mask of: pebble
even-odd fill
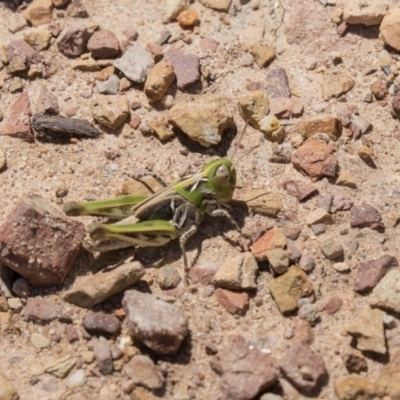
[[[283,143],[278,145],[277,143],[272,143],[272,154],[269,160],[271,162],[285,164],[289,164],[291,161],[292,149],[289,143]]]
[[[161,268],[158,273],[158,282],[161,289],[165,290],[172,289],[178,286],[181,280],[181,278],[177,269],[175,266],[169,265],[171,266],[166,266]]]
[[[391,104],[392,106],[392,110],[394,115],[398,118],[400,118],[400,90],[398,93],[393,96]]]
[[[337,381],[335,385],[335,393],[338,400],[361,399],[384,399],[385,389],[384,385],[379,382],[374,382],[366,378],[355,376],[349,376]]]
[[[26,20],[21,13],[15,13],[10,17],[9,18],[7,28],[12,33],[16,33],[20,31],[26,27],[28,25]]]
[[[0,147],[0,171],[4,169],[7,165],[7,162],[6,153],[3,147],[1,145]]]
[[[342,133],[342,125],[341,121],[337,118],[333,116],[327,116],[321,117],[299,121],[294,123],[291,130],[291,133],[301,134],[304,139],[307,139],[315,135],[320,134],[325,134],[329,136],[329,138],[335,141],[339,139]]]
[[[278,249],[276,248],[284,249],[287,245],[287,241],[285,236],[279,228],[275,227],[270,229],[263,235],[253,243],[251,247],[251,251],[255,257],[258,261],[262,261],[267,260],[268,256],[268,252],[273,249]]]
[[[113,32],[106,29],[95,31],[90,38],[87,44],[87,48],[91,53],[92,57],[97,58],[107,59],[116,57],[119,53],[119,43],[117,38]]]
[[[317,139],[311,138],[296,150],[292,153],[292,162],[296,169],[297,169],[304,175],[308,176],[313,182],[324,177],[335,177],[338,165],[336,157],[333,153],[334,148],[322,141]]]
[[[14,386],[6,377],[1,371],[0,374],[0,399],[5,400],[18,400],[19,396],[17,391]]]
[[[400,18],[400,7],[393,7],[386,13],[384,15],[382,22],[380,26],[380,37],[386,45],[388,45],[398,51],[400,51],[400,27],[398,22]],[[381,5],[384,6],[384,4]]]
[[[299,268],[304,271],[304,272],[309,273],[313,271],[315,267],[315,259],[311,256],[307,254],[302,254],[299,263]]]
[[[221,140],[222,133],[229,127],[233,125],[233,117],[226,106],[226,102],[221,97],[209,96],[195,102],[179,103],[173,106],[169,111],[169,122],[174,126],[180,129],[193,140],[200,143],[202,146],[207,147],[218,144]]]
[[[342,273],[346,273],[350,271],[350,269],[349,265],[345,262],[336,262],[332,264],[332,268],[336,270],[337,272]],[[350,248],[349,250],[351,250]]]
[[[311,349],[307,344],[299,342],[295,342],[290,347],[285,354],[279,365],[284,377],[296,388],[307,392],[319,387],[325,380],[327,376],[327,371],[322,356]]]
[[[124,367],[123,372],[137,385],[143,386],[151,390],[155,390],[160,389],[165,385],[165,380],[160,371],[156,367],[150,357],[143,355],[135,355]]]
[[[85,370],[81,369],[78,369],[70,375],[68,376],[67,385],[70,387],[74,387],[81,386],[85,385],[85,384],[87,380],[85,373]]]
[[[174,68],[171,62],[164,60],[159,61],[150,71],[145,82],[144,91],[147,97],[151,101],[159,101],[164,97],[175,78]]]
[[[377,78],[372,82],[371,87],[371,91],[377,100],[381,100],[385,98],[388,92],[387,83],[388,82],[384,79]]]
[[[67,16],[71,17],[72,18],[85,18],[89,17],[89,15],[81,0],[73,0],[68,4],[67,11]]]
[[[18,298],[9,298],[7,301],[7,303],[10,309],[17,311],[21,310],[23,307],[21,300]]]
[[[397,260],[394,256],[385,255],[380,258],[365,262],[359,265],[355,282],[354,283],[354,291],[360,292],[372,290],[391,268],[400,266],[399,265]]]
[[[341,244],[336,241],[338,240],[331,238],[325,238],[321,244],[321,248],[322,252],[326,258],[333,261],[333,260],[337,260],[339,258],[343,258],[344,256],[344,252],[343,248]]]
[[[221,376],[222,386],[224,393],[224,398],[231,399],[235,399],[250,400],[255,398],[275,383],[278,377],[278,371],[270,355],[264,353],[253,346],[248,346],[244,338],[238,335],[232,335],[225,338],[222,347],[211,361],[211,367]]]
[[[118,93],[119,87],[119,80],[118,76],[113,74],[106,80],[102,82],[99,82],[96,87],[97,87],[98,92],[102,94],[114,95]]]
[[[266,90],[267,94],[270,99],[279,98],[290,98],[291,94],[290,93],[290,89],[287,75],[285,69],[281,68],[273,68],[267,73],[266,78]]]
[[[91,112],[95,120],[101,124],[109,128],[114,130],[120,128],[126,121],[130,114],[128,102],[125,96],[121,95],[107,95],[99,94],[94,96],[91,102],[90,107]]]
[[[53,6],[52,0],[34,0],[22,13],[24,17],[31,25],[35,27],[41,25],[51,23]]]
[[[70,26],[64,29],[57,40],[57,47],[60,53],[61,53],[67,57],[71,57],[75,58],[86,52],[87,48],[87,44],[92,32],[90,32],[88,28],[83,25],[76,25],[74,26]]]
[[[36,113],[42,114],[53,115],[58,115],[60,112],[58,101],[57,97],[47,89],[46,85],[41,85],[40,89],[39,96],[36,103],[35,108]]]
[[[367,163],[372,161],[373,154],[373,149],[366,145],[361,145],[361,146],[357,148],[357,152],[361,159]]]
[[[67,339],[69,343],[73,343],[74,342],[79,341],[79,335],[78,331],[75,326],[71,325],[73,324],[67,324],[65,328],[66,339]]]
[[[343,20],[348,24],[361,24],[369,26],[381,24],[382,20],[387,12],[388,6],[386,3],[378,0],[363,0],[362,5],[356,1],[348,1],[344,3],[343,16]]]
[[[318,236],[324,233],[325,233],[326,229],[326,225],[324,223],[320,223],[318,224],[312,225],[311,228],[313,232],[316,236]]]
[[[253,57],[255,62],[259,68],[263,68],[265,67],[275,59],[276,55],[276,51],[274,47],[266,45],[255,44],[251,46],[250,51]]]
[[[270,100],[270,114],[274,115],[280,119],[290,119],[295,117],[299,117],[303,114],[304,108],[302,103],[300,99],[294,98],[274,98]]]
[[[212,281],[219,267],[219,264],[197,264],[189,269],[189,275],[190,281],[194,284],[209,285]]]
[[[62,309],[60,305],[55,303],[51,300],[47,298],[35,297],[30,297],[27,301],[24,311],[24,316],[27,321],[32,321],[43,324],[49,323],[53,320],[57,319],[60,314],[62,313]]]
[[[313,211],[307,215],[306,219],[306,223],[308,226],[312,226],[318,224],[332,224],[333,220],[332,216],[328,212],[321,208],[318,208]]]
[[[271,217],[276,217],[283,207],[282,197],[277,193],[266,191],[263,189],[256,189],[247,191],[240,198],[240,200],[245,202],[250,211],[255,211],[253,212],[264,214]]]
[[[124,293],[123,304],[126,314],[126,320],[130,334],[141,341],[152,350],[159,354],[173,354],[177,352],[182,342],[188,333],[187,321],[183,313],[177,306],[168,303],[150,294],[139,292],[135,290],[129,290]]]
[[[176,76],[177,86],[178,89],[183,91],[189,88],[199,81],[200,77],[200,60],[196,55],[192,54],[185,54],[180,50],[173,48],[171,48],[164,53],[164,59],[172,63],[174,71]]]
[[[350,172],[346,170],[341,169],[338,177],[335,183],[335,184],[339,186],[343,186],[355,189],[357,188],[357,184],[354,179],[354,175]]]
[[[165,5],[165,19],[171,21],[175,20],[178,15],[186,8],[186,1],[184,0],[166,0]]]
[[[304,182],[297,180],[288,180],[283,183],[283,188],[291,195],[297,198],[299,202],[305,201],[315,195],[319,193],[318,188],[314,185]]]
[[[132,27],[127,27],[122,30],[122,32],[125,36],[128,41],[132,41],[132,42],[138,39],[138,32],[136,28]]]
[[[151,53],[147,50],[142,47],[138,44],[133,44],[135,45],[130,46],[122,56],[114,61],[113,65],[125,75],[129,79],[137,83],[141,83],[145,82],[147,76],[154,65],[154,61]]]
[[[384,386],[386,390],[387,397],[392,399],[396,399],[400,392],[400,383],[399,379],[400,375],[399,371],[400,361],[400,351],[397,349],[394,353],[390,355],[390,360],[387,364],[382,367],[378,380],[378,382]]]
[[[228,257],[218,269],[213,279],[213,283],[217,286],[227,289],[237,289],[248,290],[257,288],[256,279],[258,271],[258,265],[252,253],[250,252],[245,252],[237,255]]]
[[[269,101],[268,97],[265,92],[259,91],[255,91],[250,94],[239,98],[238,102],[238,106],[239,112],[243,119],[247,121],[251,125],[257,129],[260,129],[260,123],[263,118],[267,115],[269,108]]]
[[[29,65],[40,64],[43,60],[43,56],[32,48],[25,40],[21,39],[17,39],[10,42],[7,46],[7,58],[9,63],[12,63],[13,59],[17,57],[25,57],[27,62]]]
[[[191,28],[198,24],[199,20],[199,15],[197,11],[192,9],[188,9],[181,12],[179,14],[176,19],[181,27],[185,29],[187,28]]]
[[[57,357],[55,361],[51,361],[44,369],[44,371],[62,379],[65,378],[72,369],[77,364],[78,358],[69,354],[65,356]]]
[[[88,312],[82,322],[84,328],[89,334],[116,335],[120,331],[121,325],[120,321],[115,316],[99,312]]]
[[[368,205],[364,205],[360,206],[353,206],[350,211],[350,224],[351,228],[363,228],[367,227],[374,230],[380,231],[384,231],[384,226],[382,221],[381,216],[377,210],[373,207]]]
[[[214,9],[218,11],[228,11],[229,8],[231,4],[232,0],[200,0],[200,3],[206,7]]]
[[[249,294],[246,292],[231,291],[220,288],[216,288],[215,293],[216,299],[221,306],[228,312],[231,314],[237,314],[244,315],[249,308]]]
[[[400,270],[396,268],[388,270],[390,271],[380,280],[373,290],[369,298],[369,304],[374,307],[378,307],[400,313]]]
[[[48,29],[44,27],[39,27],[37,28],[33,28],[31,29],[23,35],[25,41],[30,45],[37,51],[39,52],[48,48],[52,37],[52,35]]]
[[[314,304],[308,303],[310,304],[303,304],[299,306],[298,315],[301,319],[308,321],[312,326],[316,324],[316,323],[319,318],[317,306]]]
[[[347,370],[351,373],[359,373],[368,370],[367,362],[365,358],[361,352],[355,349],[351,348],[345,348],[345,350],[341,352],[341,356],[344,364]]]
[[[47,348],[50,344],[50,340],[42,335],[38,333],[32,333],[30,339],[31,343],[34,347],[38,349],[42,349]]]
[[[161,119],[153,121],[150,125],[151,131],[156,134],[161,141],[167,140],[175,136],[175,134],[171,126],[166,119],[162,118]]]
[[[339,311],[343,304],[343,303],[342,299],[336,296],[331,298],[325,303],[324,308],[325,313],[329,315],[332,315]]]
[[[28,68],[27,61],[25,56],[15,56],[7,67],[6,69],[7,73],[11,74],[15,74],[23,72],[27,70]]]
[[[324,74],[322,83],[321,84],[321,88],[323,99],[326,101],[332,98],[338,97],[352,89],[355,84],[355,82],[348,73],[342,70],[330,70]]]
[[[108,340],[103,337],[101,337],[95,341],[93,348],[94,356],[98,367],[100,371],[103,375],[108,375],[112,374],[113,370],[113,362],[111,354],[111,348]]]
[[[371,351],[380,354],[386,354],[387,350],[383,321],[384,312],[378,309],[373,309],[366,307],[358,312],[346,328],[347,333],[355,338],[357,343],[356,348],[362,351]]]
[[[277,249],[271,249],[267,254],[267,258],[270,265],[276,274],[280,274],[279,275],[284,273],[288,270],[289,266],[289,254],[287,250],[279,248],[275,248]]]
[[[289,264],[293,264],[297,263],[300,259],[302,255],[301,251],[298,248],[291,244],[288,244],[287,248],[289,259]]]
[[[282,314],[293,312],[298,309],[298,300],[303,297],[312,295],[314,291],[312,283],[301,269],[295,266],[291,266],[287,272],[271,281],[269,285],[270,291]]]

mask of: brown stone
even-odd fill
[[[371,91],[373,95],[374,95],[376,99],[380,100],[384,99],[388,91],[387,87],[387,83],[386,80],[377,78],[371,85]]]
[[[274,115],[280,119],[289,119],[295,117],[300,117],[303,113],[304,108],[302,103],[300,99],[294,98],[285,98],[277,97],[279,98],[274,98],[270,100],[270,114]]]
[[[247,292],[237,292],[227,290],[220,288],[215,290],[215,295],[218,302],[223,308],[231,314],[245,314],[249,307],[249,296]]]
[[[255,44],[251,47],[250,51],[254,58],[255,62],[258,66],[260,68],[266,67],[276,56],[276,51],[274,47],[266,45]]]
[[[27,21],[31,23],[35,27],[41,25],[50,23],[52,19],[52,13],[53,5],[52,0],[35,0],[24,10],[23,14]]]
[[[174,80],[175,76],[173,65],[169,61],[162,60],[153,67],[150,71],[146,79],[144,90],[146,95],[150,101],[158,101],[162,99],[168,90],[169,87]]]
[[[91,334],[108,335],[114,335],[118,333],[121,327],[120,321],[115,316],[99,312],[90,312],[83,318],[83,326],[87,332]]]
[[[251,250],[256,259],[261,261],[267,259],[268,253],[270,250],[279,248],[281,249],[285,249],[287,244],[286,238],[280,229],[275,227],[270,229],[263,235],[251,246]]]
[[[391,354],[390,360],[388,364],[384,365],[382,369],[378,380],[380,384],[384,385],[386,390],[386,394],[392,399],[396,400],[400,398],[400,350],[397,350],[393,355]]]
[[[323,77],[323,81],[321,85],[321,89],[324,100],[329,100],[329,99],[338,97],[352,89],[355,84],[355,82],[350,76],[347,72],[340,70],[329,70]]]
[[[299,202],[307,200],[311,197],[319,193],[318,188],[311,184],[304,182],[296,180],[288,180],[283,183],[283,188],[291,195],[297,198]]]
[[[57,97],[53,93],[49,92],[46,86],[42,85],[40,88],[39,96],[36,103],[35,109],[36,113],[43,114],[54,115],[58,115],[60,111]]]
[[[27,321],[32,321],[44,324],[50,322],[58,317],[61,313],[61,306],[55,303],[51,299],[37,297],[28,298],[24,311],[24,316]]]
[[[187,9],[189,10],[183,10],[176,18],[179,24],[182,28],[189,28],[193,27],[198,24],[199,19],[199,15],[197,11],[192,9]]]
[[[335,393],[338,399],[339,400],[360,399],[384,399],[385,390],[384,386],[379,382],[374,382],[368,379],[355,376],[348,376],[336,382],[335,387]]]
[[[25,40],[21,39],[17,39],[10,42],[7,46],[7,54],[8,62],[12,62],[15,57],[25,57],[28,64],[30,65],[39,63],[43,60],[43,56],[31,47]]]
[[[119,53],[119,43],[117,38],[114,33],[107,29],[103,29],[93,33],[88,42],[87,45],[88,50],[91,52],[92,57],[97,58],[101,58],[106,59],[116,57]]]
[[[269,71],[266,77],[266,91],[270,99],[279,98],[290,98],[290,91],[289,84],[286,72],[283,68],[274,68]]]
[[[321,117],[297,122],[293,125],[291,132],[301,134],[303,138],[307,139],[317,134],[324,134],[328,135],[330,139],[334,140],[338,140],[342,133],[342,125],[339,119],[336,118],[336,117],[330,116]]]
[[[334,314],[339,311],[343,304],[343,301],[338,297],[336,296],[329,299],[324,306],[324,310],[326,313],[326,314],[330,315]]]
[[[400,26],[399,22],[400,18],[400,7],[394,7],[388,11],[385,15],[380,26],[380,38],[388,45],[394,48],[395,50],[400,51]]]
[[[384,226],[382,221],[381,216],[377,210],[373,207],[368,205],[364,205],[360,206],[353,206],[350,211],[350,224],[351,228],[363,228],[367,227],[374,230],[380,231],[384,231]]]
[[[78,57],[86,51],[88,41],[92,33],[83,25],[78,25],[65,28],[57,41],[57,47],[60,52],[67,57]]]
[[[143,355],[135,355],[125,366],[123,370],[126,375],[131,379],[132,379],[135,384],[143,386],[151,390],[161,389],[165,383],[165,379],[161,373],[156,367],[150,357]]]

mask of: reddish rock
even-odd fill
[[[367,227],[374,230],[380,231],[384,231],[384,226],[382,222],[381,217],[378,211],[374,207],[367,205],[360,206],[353,206],[350,211],[350,224],[351,228],[363,228]]]
[[[315,338],[314,332],[309,322],[303,319],[299,318],[295,318],[294,321],[294,337],[296,341],[306,344],[310,345],[314,342]]]
[[[324,307],[324,311],[329,315],[335,314],[338,310],[339,311],[343,304],[343,301],[338,297],[331,297],[326,303]]]
[[[12,106],[8,117],[3,123],[1,127],[0,134],[14,136],[29,141],[33,140],[33,134],[31,128],[30,119],[31,113],[30,102],[29,97],[27,92],[23,92],[17,99]]]
[[[334,150],[330,145],[320,140],[311,138],[303,144],[300,148],[293,152],[292,157],[292,163],[301,173],[309,177],[313,182],[324,177],[335,177],[336,175],[338,163],[335,155],[332,154]]]
[[[190,268],[189,273],[189,277],[190,281],[194,284],[198,284],[199,283],[203,285],[209,285],[212,281],[213,278],[216,273],[218,266],[217,264],[196,264],[194,267]]]
[[[133,129],[138,129],[140,125],[141,121],[141,118],[139,114],[133,113],[130,115],[129,126]]]
[[[333,116],[326,116],[300,121],[296,122],[292,127],[291,132],[299,134],[306,139],[307,139],[317,134],[324,134],[328,135],[330,139],[334,140],[338,140],[342,133],[342,125],[341,121],[337,118]]]
[[[302,115],[304,107],[302,103],[299,99],[295,98],[271,98],[269,104],[270,114],[274,115],[280,119],[288,119],[294,117],[298,117]]]
[[[282,98],[290,98],[290,91],[289,84],[286,72],[283,68],[274,68],[269,71],[266,76],[266,91],[268,95],[269,99]]]
[[[296,180],[288,180],[283,183],[283,188],[291,195],[297,198],[299,202],[304,201],[315,195],[319,193],[317,187],[311,184]]]
[[[202,51],[207,52],[216,52],[218,48],[218,43],[214,40],[210,38],[202,38],[200,42],[200,47]]]
[[[71,324],[67,324],[65,328],[65,332],[66,338],[69,343],[71,343],[75,342],[79,340],[79,334],[75,326]]]
[[[254,347],[249,347],[246,343],[244,338],[238,335],[234,335],[227,338],[222,349],[218,353],[211,362],[212,368],[221,376],[222,388],[227,399],[236,400],[250,400],[256,398],[258,394],[262,393],[274,384],[278,377],[278,373],[270,356],[261,352]]]
[[[156,44],[152,43],[148,43],[147,46],[148,49],[151,53],[156,63],[162,60],[163,59],[164,55],[162,51],[162,47]]]
[[[378,283],[381,279],[388,271],[390,269],[399,265],[397,260],[394,256],[385,255],[380,258],[363,263],[358,267],[356,280],[354,284],[354,290],[360,292],[361,292],[373,289]]]
[[[287,243],[286,238],[280,229],[275,227],[270,229],[257,240],[254,243],[251,247],[251,251],[257,260],[266,260],[268,253],[270,250],[279,248],[282,249],[286,248]]]
[[[138,30],[133,27],[127,27],[122,30],[122,32],[125,36],[128,41],[134,41],[138,39]]]
[[[373,95],[374,95],[376,99],[380,100],[384,99],[386,95],[388,90],[387,88],[387,84],[386,80],[377,78],[371,85],[371,91]]]
[[[181,90],[185,90],[192,86],[199,81],[200,77],[200,62],[197,56],[190,54],[185,54],[181,51],[177,49],[171,48],[164,55],[164,59],[171,62],[176,76],[177,84],[177,88]]]
[[[115,316],[99,312],[90,312],[83,318],[83,326],[87,332],[91,334],[110,335],[114,335],[118,333],[121,327],[120,321]]]
[[[92,33],[83,25],[78,25],[65,28],[63,31],[57,42],[57,47],[60,53],[61,53],[67,57],[77,57],[84,53],[87,49],[87,44],[90,37]]]
[[[45,200],[33,195],[20,202],[7,218],[5,222],[0,228],[0,261],[24,277],[35,286],[46,286],[61,285],[73,266],[81,250],[81,244],[85,235],[85,230],[83,224],[66,217]]]
[[[227,311],[232,314],[245,314],[249,307],[249,296],[247,292],[235,292],[227,290],[221,288],[217,288],[215,292],[216,298],[219,304]]]
[[[165,382],[165,380],[161,373],[156,367],[150,357],[143,355],[135,355],[125,366],[123,370],[126,375],[136,384],[147,388],[151,390],[156,390],[162,388]]]
[[[29,65],[37,64],[43,61],[43,56],[31,47],[25,40],[21,39],[17,39],[10,42],[7,46],[7,57],[10,64],[15,57],[25,57]]]
[[[100,337],[99,340],[95,341],[93,348],[94,355],[95,357],[96,363],[100,371],[104,375],[110,375],[113,371],[113,363],[110,343],[104,337]]]
[[[114,33],[106,29],[104,29],[95,32],[90,38],[87,44],[87,48],[91,53],[92,57],[97,58],[111,58],[116,57],[119,53],[119,43],[117,38]]]
[[[314,351],[307,345],[300,342],[295,342],[289,349],[281,361],[279,366],[283,374],[288,381],[299,390],[310,391],[318,387],[323,383],[327,376],[327,371],[322,356]]]
[[[24,311],[24,316],[26,320],[31,321],[37,322],[45,324],[50,322],[58,317],[61,313],[61,306],[53,302],[52,300],[44,298],[36,297],[32,298],[31,296],[27,301]]]
[[[36,113],[43,114],[54,115],[58,115],[60,111],[57,97],[53,93],[49,92],[45,85],[42,85],[40,89],[39,96],[37,100],[35,110],[36,108]]]

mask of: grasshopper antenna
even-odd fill
[[[233,161],[234,157],[236,154],[237,150],[238,150],[240,145],[243,138],[248,125],[248,120],[245,120],[245,124],[244,127],[239,135],[239,136],[234,145],[235,147],[233,151],[233,152],[229,158]]]

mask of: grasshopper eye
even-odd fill
[[[224,165],[220,165],[222,166],[219,166],[216,172],[216,177],[220,182],[225,183],[229,182],[230,176],[230,172],[228,168]]]

